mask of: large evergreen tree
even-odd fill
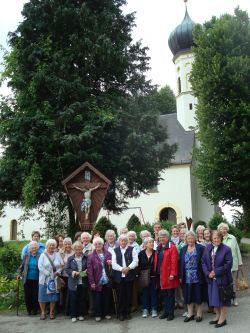
[[[195,34],[195,41],[196,47],[194,47],[195,61],[192,72],[192,82],[193,90],[198,99],[197,115],[198,125],[198,135],[200,146],[195,153],[198,161],[196,171],[203,193],[214,203],[221,201],[231,205],[242,206],[250,224],[250,113],[250,27],[249,18],[246,12],[236,9],[234,15],[224,15],[219,18],[215,18],[196,29]]]
[[[10,52],[5,58],[5,68],[4,75],[14,95],[10,98],[2,99],[0,107],[0,143],[4,149],[0,164],[0,200],[5,202],[9,201],[32,207],[51,201],[52,196],[61,202],[65,200],[61,180],[87,160],[111,179],[112,185],[105,204],[108,209],[117,211],[126,206],[126,198],[139,195],[140,191],[145,191],[158,181],[161,169],[167,167],[174,150],[165,143],[166,134],[158,122],[158,114],[147,108],[135,107],[135,100],[150,93],[154,89],[144,76],[148,68],[147,50],[138,42],[134,44],[131,34],[134,23],[134,14],[123,14],[122,7],[126,4],[126,0],[31,0],[23,6],[23,19],[15,32],[9,35]]]

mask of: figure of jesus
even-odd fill
[[[84,197],[81,203],[81,211],[85,213],[85,217],[87,221],[88,220],[92,203],[91,197],[91,193],[95,190],[99,188],[101,186],[100,182],[98,185],[93,188],[80,188],[76,186],[72,186],[76,189],[82,192],[84,196]]]

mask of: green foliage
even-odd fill
[[[204,221],[200,220],[196,222],[195,222],[193,226],[193,230],[196,230],[199,225],[201,225],[205,227],[207,227],[207,223]]]
[[[241,243],[240,246],[240,251],[243,253],[250,253],[250,244]]]
[[[237,238],[238,243],[240,243],[242,236],[243,238],[243,233],[240,229],[233,225],[229,223],[228,222],[221,214],[217,213],[210,219],[210,220],[208,223],[209,228],[212,230],[217,230],[217,228],[220,223],[224,223],[228,224],[229,228],[229,230],[228,232],[233,235]]]
[[[128,230],[134,230],[135,225],[136,226],[140,226],[141,224],[140,220],[134,213],[129,219],[126,226],[127,226]]]
[[[104,239],[106,231],[110,229],[115,231],[115,232],[117,236],[117,230],[116,226],[112,224],[110,220],[106,217],[101,217],[94,226],[93,229],[94,230],[99,231],[102,238]]]
[[[19,267],[21,263],[20,252],[19,252],[15,249],[14,248],[7,245],[0,249],[0,276],[4,276],[10,279],[14,278],[16,275],[17,268]]]
[[[137,236],[137,241],[140,245],[142,242],[140,236],[140,232],[143,230],[148,230],[151,234],[153,237],[153,227],[150,223],[147,223],[143,224],[134,226],[133,231],[135,231]]]
[[[234,15],[224,15],[219,18],[213,18],[202,26],[198,26],[195,31],[195,45],[194,49],[195,61],[192,68],[192,75],[191,80],[194,93],[198,99],[197,112],[199,146],[194,153],[197,160],[196,172],[203,193],[211,202],[216,203],[220,201],[237,206],[243,206],[244,213],[248,215],[248,221],[250,225],[250,167],[250,96],[249,92],[250,76],[250,21],[247,13],[237,8]]]
[[[162,225],[162,229],[164,229],[168,231],[169,231],[170,235],[171,233],[171,227],[176,224],[172,221],[166,220],[164,221],[160,221],[161,225]]]
[[[0,247],[3,247],[4,245],[3,239],[1,235],[0,237]]]
[[[134,14],[125,14],[121,7],[126,4],[126,0],[107,0],[99,1],[81,0],[77,1],[67,0],[30,0],[24,4],[22,21],[15,32],[9,34],[10,53],[4,56],[4,70],[2,78],[7,79],[14,97],[4,97],[0,102],[0,143],[3,149],[3,153],[0,163],[0,201],[24,204],[28,207],[38,207],[49,202],[53,199],[60,200],[69,211],[69,227],[72,235],[77,227],[71,209],[66,200],[61,181],[84,162],[88,161],[107,176],[112,182],[105,204],[106,208],[113,211],[119,211],[126,206],[127,198],[134,197],[154,186],[159,180],[161,170],[168,167],[175,148],[166,145],[167,134],[158,121],[158,113],[148,107],[144,109],[138,101],[151,93],[154,89],[144,76],[149,67],[147,49],[138,42],[133,43],[132,30],[134,23]],[[56,230],[61,218],[48,217]]]
[[[19,302],[19,306],[25,305],[24,304],[24,292],[23,285],[21,281],[19,281],[19,301],[17,298],[18,281],[15,279],[11,279],[11,280],[4,276],[0,276],[0,310],[5,309],[11,309],[17,306],[17,301]]]

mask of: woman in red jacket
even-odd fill
[[[165,318],[169,321],[174,319],[175,297],[175,289],[179,287],[178,268],[178,252],[176,246],[170,240],[168,231],[164,230],[160,230],[158,235],[160,244],[157,249],[158,256],[157,265],[157,272],[160,276],[160,287],[162,291],[164,302],[164,310],[163,314],[158,318],[162,319],[166,319]]]

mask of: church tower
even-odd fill
[[[193,32],[195,24],[189,16],[186,4],[187,0],[184,0],[186,8],[185,16],[181,24],[176,27],[172,32],[169,37],[168,43],[171,50],[173,54],[173,61],[175,65],[176,71],[177,97],[176,95],[177,109],[177,118],[179,122],[186,131],[192,130],[196,126],[195,115],[195,109],[196,99],[192,93],[192,88],[189,79],[193,61],[194,61],[194,56],[190,48],[194,45],[193,38]]]

